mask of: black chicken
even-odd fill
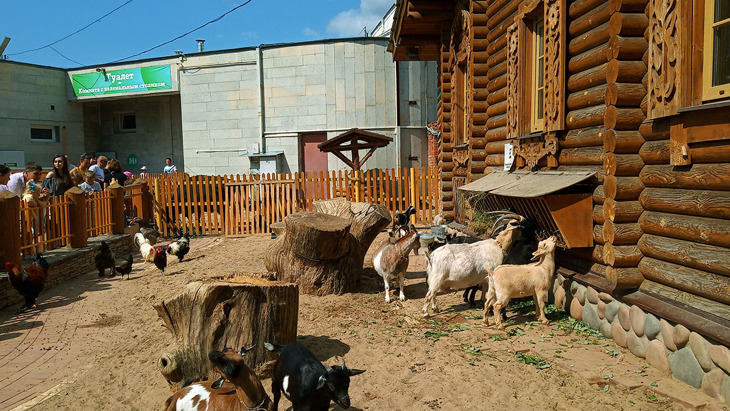
[[[36,308],[36,299],[42,290],[47,277],[48,267],[48,263],[43,257],[41,253],[37,253],[33,263],[24,269],[21,265],[9,262],[5,264],[6,268],[9,273],[9,280],[11,284],[25,299],[25,304],[21,308],[21,312],[31,308]]]
[[[178,257],[180,263],[186,254],[190,251],[189,240],[188,235],[184,235],[175,242],[172,243],[167,246],[167,253]]]
[[[164,249],[163,250],[162,246],[157,246],[156,249],[156,254],[154,258],[154,263],[156,267],[160,270],[161,270],[161,274],[164,275],[164,273],[167,263],[167,256]]]
[[[106,269],[108,268],[111,269],[111,275],[113,278],[116,274],[115,262],[115,258],[113,253],[108,245],[105,241],[101,241],[101,246],[98,253],[95,257],[95,263],[99,273],[99,277],[103,277]]]
[[[128,280],[130,274],[132,270],[133,259],[133,255],[131,254],[130,254],[126,262],[116,268],[116,270],[122,277],[126,274]]]

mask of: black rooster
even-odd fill
[[[116,270],[122,277],[126,274],[128,280],[130,274],[132,270],[133,259],[133,255],[131,254],[130,254],[126,262],[116,268]]]
[[[111,269],[111,275],[113,278],[116,274],[115,261],[115,257],[107,243],[105,241],[101,241],[101,246],[98,253],[95,257],[95,263],[99,273],[99,277],[103,277],[106,269],[108,268]]]
[[[5,264],[6,268],[9,272],[9,280],[11,284],[25,299],[25,303],[20,311],[22,312],[28,309],[36,308],[36,299],[42,290],[47,277],[48,267],[48,263],[43,257],[41,253],[35,255],[34,263],[24,268],[19,264],[9,262]]]
[[[167,253],[178,257],[180,263],[186,254],[190,251],[189,240],[188,235],[184,235],[176,241],[172,243],[167,246]]]
[[[161,270],[161,274],[164,275],[164,273],[167,263],[167,256],[164,249],[159,244],[156,248],[156,254],[154,258],[154,263],[156,267],[160,270]]]

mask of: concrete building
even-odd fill
[[[3,96],[0,106],[0,152],[23,151],[23,161],[39,161],[46,167],[55,153],[64,151],[75,162],[82,151],[102,152],[119,159],[125,168],[134,171],[146,164],[150,172],[161,172],[165,157],[172,157],[178,168],[192,174],[216,174],[315,171],[347,168],[337,157],[319,152],[317,144],[352,128],[359,128],[393,137],[395,142],[377,152],[366,164],[366,168],[419,167],[428,165],[426,124],[436,118],[436,70],[433,62],[393,62],[387,50],[387,38],[366,37],[291,44],[265,45],[241,49],[205,52],[66,70],[0,60],[0,86]]]

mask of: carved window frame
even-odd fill
[[[647,109],[647,119],[658,124],[668,124],[670,132],[670,165],[679,166],[692,164],[692,156],[691,149],[693,144],[730,139],[723,126],[727,124],[726,114],[730,101],[718,101],[711,93],[707,93],[706,86],[711,68],[707,68],[711,46],[707,40],[707,28],[706,21],[711,14],[707,9],[714,5],[715,0],[650,0],[648,8],[649,12],[648,96]],[[725,99],[730,95],[718,97]]]
[[[507,138],[514,140],[515,167],[519,168],[526,167],[530,169],[536,168],[543,157],[547,157],[547,167],[557,167],[557,133],[565,129],[566,98],[567,32],[567,16],[568,10],[566,0],[532,0],[522,3],[518,13],[507,30],[508,44],[507,96],[508,100],[507,115]],[[543,104],[543,127],[535,126],[533,119],[533,106],[537,99],[533,93],[534,73],[533,36],[534,28],[533,23],[543,19],[544,35]]]

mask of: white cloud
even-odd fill
[[[394,0],[361,0],[360,9],[352,9],[341,12],[328,23],[327,31],[342,36],[355,36],[362,31],[365,26],[370,32],[393,4]]]
[[[245,31],[240,33],[241,37],[242,38],[246,40],[250,40],[258,38],[258,32],[254,31]]]
[[[318,35],[318,33],[314,30],[308,27],[305,27],[302,32],[304,36],[313,37]]]

